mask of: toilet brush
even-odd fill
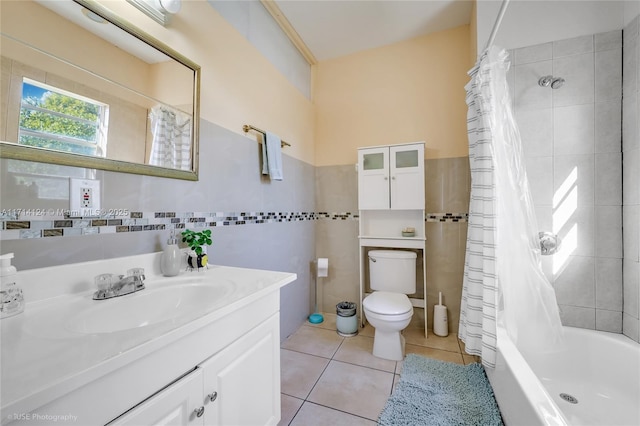
[[[314,313],[308,316],[309,323],[316,324],[323,323],[324,319],[322,314],[318,313],[317,296],[317,279],[318,275],[317,266],[317,262],[314,262],[316,266],[316,270],[314,274]]]

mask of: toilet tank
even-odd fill
[[[411,294],[416,292],[416,260],[417,256],[415,252],[399,250],[373,250],[368,252],[369,262],[369,266],[370,286],[372,290],[393,292],[398,293]]]

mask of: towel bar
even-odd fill
[[[264,134],[262,135],[266,136],[266,132],[265,131],[251,125],[243,125],[243,129],[245,133],[247,133],[251,130],[254,130],[258,132]],[[291,145],[283,140],[281,140],[281,146],[283,147],[288,146],[290,147]]]

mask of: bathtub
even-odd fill
[[[487,368],[486,372],[492,386],[506,426],[529,425],[608,425],[640,425],[640,345],[623,335],[569,327],[564,327],[564,342],[558,350],[548,354],[521,354],[508,336],[504,328],[498,328],[498,350],[495,370]]]

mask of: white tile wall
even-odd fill
[[[592,103],[595,97],[594,88],[595,75],[594,74],[594,64],[595,60],[593,52],[576,55],[561,57],[553,60],[553,76],[565,78],[566,84],[559,90],[549,90],[553,95],[553,107]]]
[[[553,44],[553,58],[560,58],[566,56],[571,56],[583,53],[589,53],[594,51],[594,36],[588,35],[569,39],[554,41]]]
[[[523,146],[524,155],[529,158],[534,157],[551,157],[553,154],[553,133],[554,129],[553,108],[545,108],[543,109],[529,109],[519,110],[515,113],[519,129],[522,138],[529,142]]]
[[[528,63],[544,61],[545,60],[552,60],[552,55],[553,47],[552,43],[546,43],[542,44],[521,48],[515,50],[514,59],[515,65],[520,65]]]
[[[622,112],[620,106],[620,100],[615,101],[597,102],[595,105],[594,129],[595,149],[595,153],[608,152],[620,152],[620,142],[622,138],[621,130]]]
[[[622,31],[613,31],[600,34],[583,36],[514,50],[513,92],[516,117],[521,134],[527,172],[538,219],[540,230],[556,232],[564,240],[560,252],[551,258],[543,257],[543,270],[554,285],[564,324],[621,333],[623,327],[622,202],[622,133],[621,129],[622,85]],[[546,75],[565,78],[566,82],[561,89],[542,88],[537,83],[539,78]]]
[[[564,107],[559,107],[553,108],[553,141],[554,155],[594,154],[594,126],[586,124],[594,122],[594,103],[588,104],[572,105]],[[563,90],[563,88],[557,90]]]
[[[640,341],[640,187],[640,110],[639,106],[640,92],[640,16],[637,8],[631,13],[635,15],[624,29],[623,36],[624,45],[623,50],[623,78],[622,82],[623,98],[623,129],[623,228],[624,232],[623,251],[623,333],[636,341]]]
[[[619,49],[608,50],[596,52],[595,57],[595,98],[596,102],[601,102],[609,100],[616,100],[620,99],[622,88],[622,51]]]
[[[608,153],[596,153],[595,158],[595,204],[599,206],[620,206],[622,203],[622,192],[618,190],[612,192],[611,188],[618,188],[622,180],[622,170],[620,166],[622,163],[622,153],[618,152],[612,152]]]
[[[622,259],[616,258],[597,258],[595,266],[596,276],[596,308],[620,312],[622,311],[623,305],[622,274]]]
[[[542,61],[515,66],[515,86],[512,90],[516,110],[552,108],[552,95],[551,90],[545,90],[536,84],[539,78],[547,75],[551,75],[553,67],[551,61]]]

